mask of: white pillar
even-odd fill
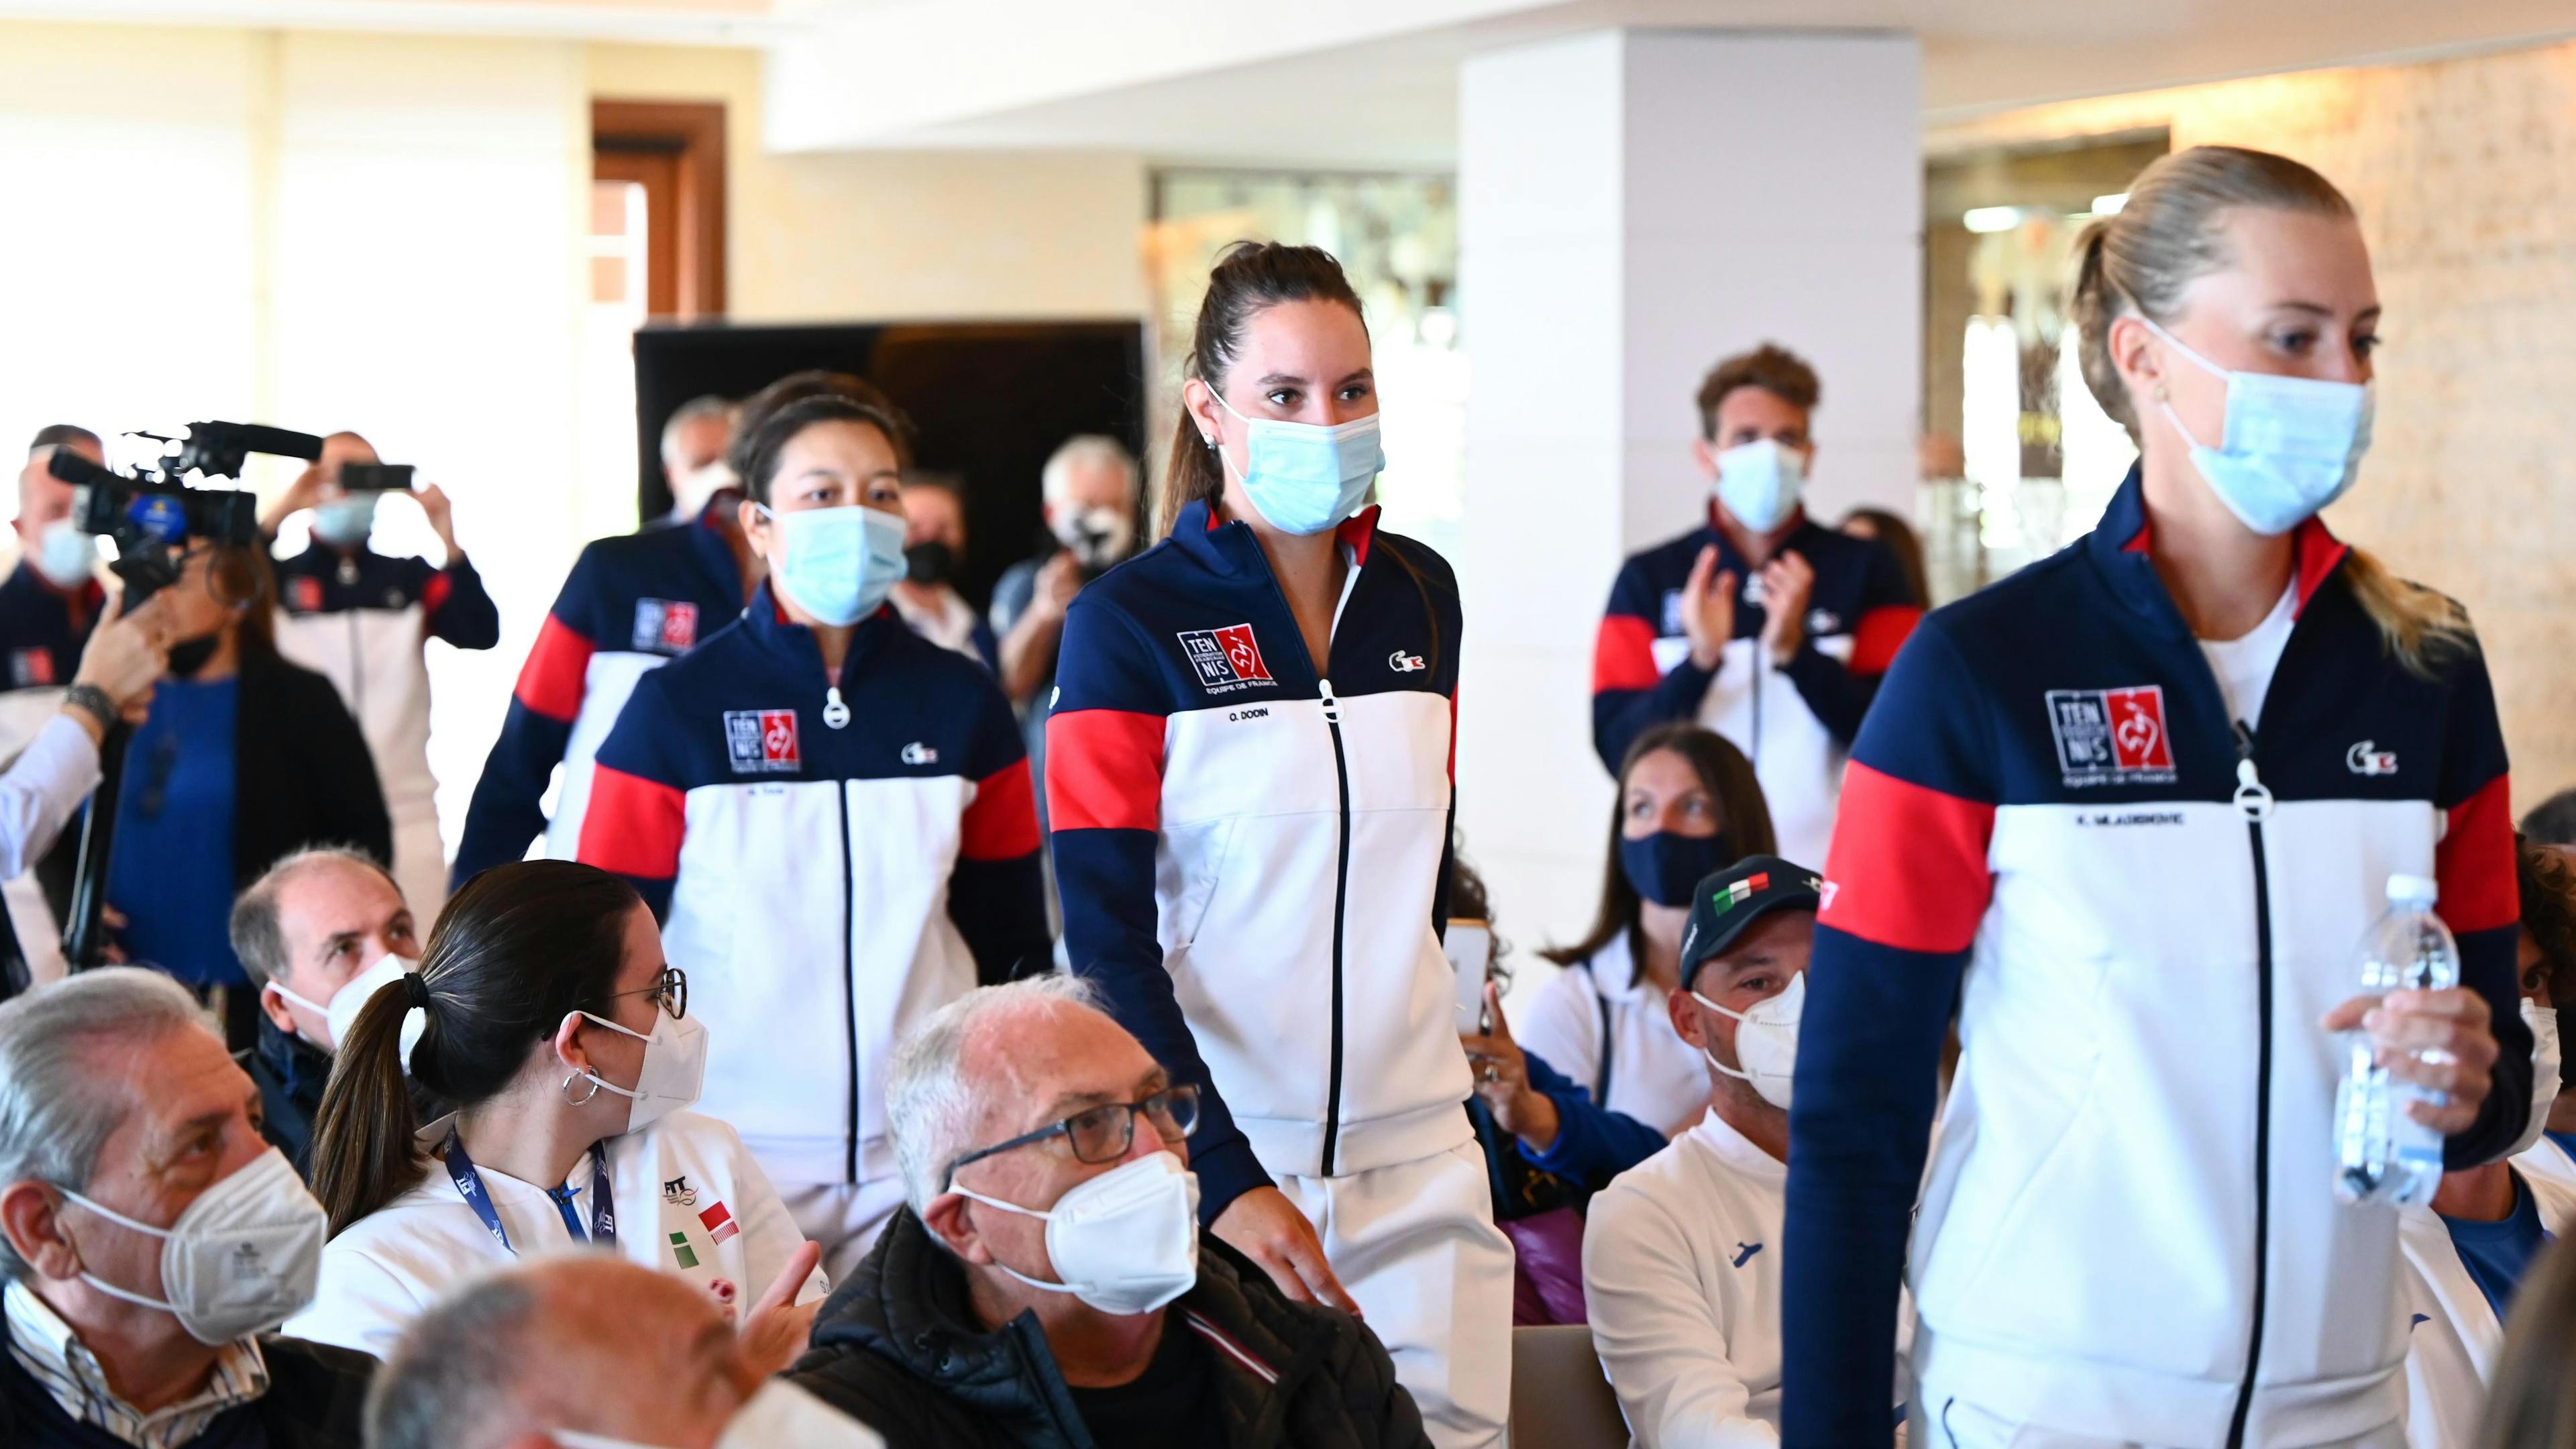
[[[1597,905],[1612,790],[1590,740],[1590,652],[1610,583],[1625,554],[1686,529],[1705,509],[1706,485],[1689,460],[1697,382],[1718,358],[1773,339],[1809,359],[1823,380],[1810,510],[1826,522],[1863,500],[1907,511],[1913,498],[1921,364],[1920,49],[1903,35],[1619,29],[1473,57],[1462,68],[1460,137],[1461,299],[1473,381],[1467,413],[1465,541],[1460,562],[1467,620],[1458,776],[1466,850],[1490,881],[1502,927],[1532,979],[1532,949],[1579,936]]]

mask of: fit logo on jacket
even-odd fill
[[[839,679],[846,717],[830,710],[822,656],[811,630],[785,620],[765,583],[741,618],[677,661],[640,679],[598,756],[578,857],[628,877],[662,920],[668,959],[690,975],[690,1008],[711,1034],[703,1109],[734,1124],[774,1178],[787,1184],[870,1181],[893,1171],[881,1085],[894,1044],[923,1017],[974,986],[1049,967],[1031,783],[1018,726],[1006,700],[979,664],[919,639],[887,608],[857,625]]]
[[[450,878],[457,886],[486,867],[523,858],[531,840],[543,833],[549,858],[573,858],[590,789],[592,761],[638,679],[741,613],[742,581],[731,547],[704,515],[699,520],[595,541],[584,548],[545,621],[518,678],[503,727],[477,784]],[[560,764],[563,776],[551,822],[541,802]],[[709,507],[733,507],[730,494]]]
[[[2473,645],[2436,656],[2429,679],[2394,658],[2348,582],[2345,549],[2316,521],[2296,533],[2296,616],[2255,720],[2233,721],[2215,675],[2154,570],[2135,472],[2087,540],[1927,619],[1896,661],[1853,751],[1812,965],[1793,1120],[1787,1256],[1791,1443],[1844,1442],[1861,1422],[1838,1409],[1877,1375],[1919,1181],[1911,1280],[1942,1371],[1985,1412],[2128,1442],[2304,1444],[2357,1436],[2396,1417],[2405,1334],[2394,1304],[2395,1218],[2334,1200],[2333,1105],[2346,1048],[2317,1022],[2359,989],[2351,954],[2397,873],[2437,877],[2440,913],[2459,935],[2466,985],[2487,997],[2502,1051],[2488,1112],[2450,1147],[2460,1165],[2509,1146],[2529,1102],[2531,1042],[2515,1006],[2517,897],[2503,745],[2484,662]],[[1955,1002],[1964,1054],[1927,1179],[1921,1171],[1939,1041]],[[2152,1224],[2104,1251],[2103,1223]]]
[[[1339,530],[1349,569],[1325,670],[1318,671],[1250,528],[1216,521],[1202,502],[1183,509],[1168,540],[1086,588],[1071,607],[1047,738],[1049,818],[1072,966],[1101,984],[1121,1021],[1179,1078],[1202,1085],[1201,1122],[1191,1151],[1207,1216],[1274,1172],[1332,1176],[1426,1157],[1468,1140],[1468,1074],[1450,1022],[1452,985],[1436,932],[1448,836],[1460,611],[1449,566],[1421,543],[1377,532],[1374,507]]]

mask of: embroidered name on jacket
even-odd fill
[[[2172,784],[2177,778],[2160,685],[2097,690],[2049,690],[2045,697],[2060,766],[2066,786]]]
[[[1249,622],[1215,629],[1182,631],[1176,635],[1201,684],[1208,694],[1226,693],[1275,682],[1265,664]]]
[[[694,645],[698,619],[697,606],[694,602],[648,598],[637,598],[631,643],[636,652],[683,653]]]
[[[725,711],[723,718],[729,764],[735,773],[795,772],[801,768],[796,712],[791,709]]]

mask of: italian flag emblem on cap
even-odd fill
[[[1769,877],[1766,871],[1732,883],[1727,887],[1723,901],[1723,908],[1730,909],[1747,901],[1751,896],[1768,888]]]
[[[718,1245],[739,1233],[739,1226],[732,1218],[724,1204],[719,1201],[697,1215],[708,1232],[712,1241]]]

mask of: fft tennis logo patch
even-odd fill
[[[694,645],[698,618],[697,606],[691,602],[639,597],[637,603],[631,644],[637,652],[683,653]]]
[[[791,709],[725,711],[723,719],[729,764],[735,773],[795,772],[801,768],[796,712]]]
[[[2065,785],[2072,787],[2104,785],[2159,785],[2173,783],[2177,776],[2160,685],[2096,690],[2050,690],[2045,697]]]
[[[1210,694],[1221,694],[1259,685],[1276,683],[1267,668],[1249,623],[1220,628],[1178,632],[1177,637],[1203,688]]]

